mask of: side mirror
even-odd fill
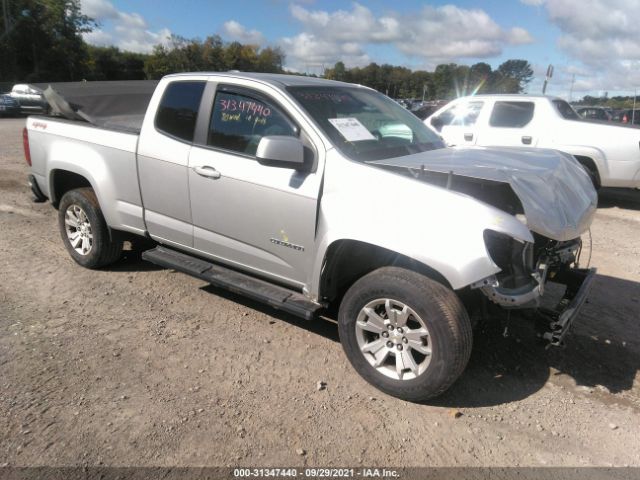
[[[443,122],[442,120],[439,116],[435,116],[430,119],[431,126],[432,125],[437,131],[441,131],[443,124]]]
[[[296,137],[271,135],[273,136],[268,136],[262,137],[257,147],[256,156],[258,162],[264,165],[288,168],[298,169],[304,166],[304,147],[302,141]]]

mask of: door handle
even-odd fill
[[[193,168],[193,169],[197,174],[202,176],[205,177],[215,179],[219,179],[221,176],[220,172],[215,169],[215,168],[208,166],[198,166]]]
[[[521,139],[523,144],[527,145],[531,145],[532,143],[532,137],[530,136],[522,136],[522,138]]]
[[[464,140],[467,141],[472,141],[473,139],[473,133],[464,133]]]

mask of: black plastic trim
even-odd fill
[[[190,275],[208,282],[215,286],[268,305],[274,308],[308,320],[312,320],[317,317],[322,306],[310,300],[300,293],[250,276],[207,261],[160,245],[154,249],[143,252],[142,256],[143,260]]]
[[[37,203],[41,203],[47,201],[48,197],[44,195],[39,186],[33,174],[29,174],[28,179],[29,185],[34,196],[34,201]]]
[[[550,325],[550,331],[542,335],[553,345],[559,346],[569,331],[574,320],[575,320],[586,300],[595,280],[597,271],[595,267],[587,269],[572,269],[562,272],[555,277],[553,281],[568,286],[563,298],[570,299],[568,306],[561,311],[556,311],[545,309],[540,310],[551,320]]]

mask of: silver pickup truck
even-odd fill
[[[163,78],[145,103],[145,115],[114,115],[100,121],[50,88],[45,94],[54,113],[67,118],[29,116],[24,133],[25,154],[32,171],[30,180],[35,196],[57,207],[62,239],[72,259],[86,268],[99,268],[118,261],[125,241],[136,235],[153,239],[159,246],[143,253],[145,260],[185,273],[309,320],[322,316],[337,318],[340,338],[347,357],[359,374],[382,391],[414,402],[444,393],[465,369],[472,347],[472,318],[491,309],[537,309],[544,320],[543,336],[555,345],[561,342],[587,296],[596,270],[580,267],[581,235],[589,229],[598,199],[588,174],[573,157],[551,150],[448,148],[420,120],[383,95],[366,87],[307,77],[229,72],[177,74]],[[566,285],[565,292],[555,308],[538,309],[548,280]]]

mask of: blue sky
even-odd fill
[[[149,52],[154,44],[167,43],[171,33],[193,39],[219,33],[224,40],[282,47],[286,55],[285,68],[316,73],[340,60],[351,66],[365,65],[372,61],[430,70],[440,63],[449,62],[469,64],[484,60],[495,68],[506,59],[521,58],[528,60],[534,68],[535,78],[528,91],[539,93],[547,66],[553,63],[555,70],[548,92],[568,98],[573,82],[573,98],[588,94],[633,94],[635,88],[640,89],[640,0],[475,0],[426,1],[408,0],[393,2],[378,0],[351,2],[328,0],[245,0],[225,1],[185,0],[181,2],[157,0],[81,0],[83,11],[98,20],[100,28],[85,36],[88,42],[100,45],[115,45],[127,50]]]

